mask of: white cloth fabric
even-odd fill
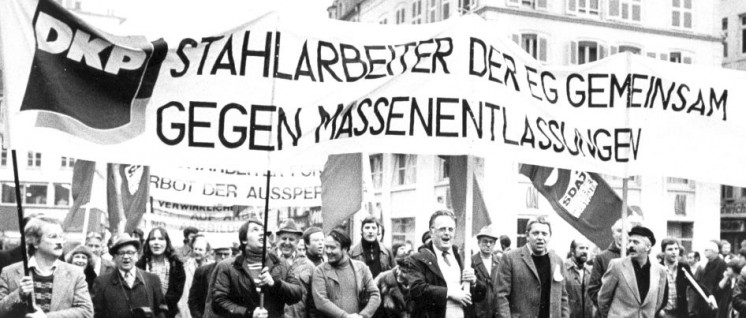
[[[444,252],[436,250],[436,254],[438,265],[445,280],[448,290],[461,289],[461,271],[455,256],[450,251]],[[445,317],[448,318],[464,318],[464,313],[463,308],[460,303],[453,301],[449,299],[447,302]]]

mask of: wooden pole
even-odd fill
[[[263,235],[264,235],[262,251],[262,261],[261,265],[263,270],[266,262],[267,250],[267,240],[269,239],[267,236],[268,223],[269,211],[269,199],[271,191],[270,190],[271,170],[267,170],[266,186],[265,205],[263,223]],[[260,297],[260,301],[259,308],[264,308],[264,299],[265,295],[263,289],[259,289]]]
[[[85,245],[85,242],[88,232],[90,213],[90,209],[91,211],[90,205],[87,205],[83,208],[85,208],[84,212],[84,216],[82,232],[82,239]]]
[[[626,176],[622,181],[622,209],[621,213],[622,225],[622,245],[620,249],[620,254],[622,258],[626,257],[626,249],[628,238],[628,234],[627,234],[630,229],[627,228],[627,207],[628,185],[628,179]]]
[[[16,154],[16,150],[11,150],[15,187],[16,193],[17,213],[20,236],[20,245],[22,257],[24,276],[30,276],[30,271],[28,265],[28,258],[26,241],[23,221],[24,217],[21,192]],[[33,294],[26,300],[26,312],[31,313],[35,312],[35,300]]]
[[[466,183],[466,191],[464,213],[465,218],[464,227],[464,255],[463,268],[466,269],[471,267],[471,240],[472,234],[473,212],[473,194],[474,172],[474,156],[467,156]],[[470,283],[466,282],[462,282],[462,289],[469,292]]]

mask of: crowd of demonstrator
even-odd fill
[[[677,239],[667,238],[657,241],[653,232],[640,224],[624,224],[620,219],[612,228],[614,241],[605,251],[590,256],[590,243],[581,238],[572,241],[567,257],[561,257],[549,247],[553,226],[542,216],[527,222],[526,245],[512,249],[508,236],[499,237],[486,228],[476,235],[479,251],[466,262],[455,245],[456,219],[452,211],[440,210],[430,215],[428,232],[423,234],[421,246],[414,250],[411,242],[396,244],[390,249],[381,243],[382,227],[374,217],[362,220],[360,241],[355,244],[345,232],[336,229],[327,234],[315,226],[301,231],[291,220],[281,225],[267,253],[262,253],[266,236],[263,223],[256,219],[248,220],[238,231],[239,248],[225,242],[210,242],[194,228],[184,229],[184,245],[176,250],[164,228],[154,228],[146,236],[142,231],[114,236],[105,247],[101,234],[91,232],[82,244],[63,254],[64,234],[59,221],[41,216],[24,219],[29,272],[25,275],[20,248],[0,252],[0,318],[28,317],[166,318],[331,317],[338,318],[366,317],[426,318],[521,317],[714,317],[721,318],[746,317],[746,247],[735,256],[727,242],[711,241],[704,248],[702,261],[698,252],[686,253]],[[621,245],[625,235],[628,239],[626,246]]]

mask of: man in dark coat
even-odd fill
[[[0,251],[0,273],[3,268],[9,265],[13,264],[22,260],[22,251],[20,246],[18,246],[6,251]]]
[[[586,265],[587,261],[589,247],[589,243],[586,239],[579,238],[572,241],[570,247],[570,256],[565,262],[565,285],[568,295],[568,303],[570,310],[570,318],[593,318],[593,303],[588,296],[587,290],[591,272],[591,266]]]
[[[302,294],[302,288],[287,262],[282,261],[275,253],[266,253],[266,264],[261,264],[262,258],[262,248],[265,237],[263,223],[257,219],[252,218],[242,225],[239,231],[239,240],[241,244],[241,254],[234,259],[227,259],[217,264],[210,280],[205,308],[205,317],[244,318],[251,317],[255,318],[278,317],[283,317],[285,305],[293,304],[301,300]],[[260,296],[256,288],[262,288],[265,294],[264,308],[259,307]]]
[[[477,280],[473,268],[464,268],[456,247],[452,245],[455,234],[456,223],[455,216],[451,211],[439,210],[432,214],[429,224],[432,239],[431,243],[425,245],[425,249],[411,256],[414,264],[410,279],[410,293],[414,306],[412,318],[424,317],[433,318],[457,317],[476,318],[473,303],[482,301],[486,294],[486,286]],[[469,291],[462,290],[461,286],[462,282],[471,284]]]
[[[666,269],[669,288],[668,298],[663,310],[660,314],[661,317],[680,317],[682,318],[689,317],[689,307],[687,297],[687,287],[695,288],[686,277],[687,272],[691,276],[691,270],[689,265],[685,262],[679,260],[680,249],[678,241],[673,238],[667,238],[661,241],[662,252],[664,253],[664,260],[661,264]]]
[[[698,296],[696,306],[697,316],[702,318],[715,317],[717,313],[717,301],[713,293],[716,289],[718,284],[723,278],[726,268],[726,264],[719,256],[719,248],[718,241],[709,241],[704,249],[704,254],[708,261],[704,269],[703,268],[698,282],[704,291],[708,296],[707,301]]]
[[[478,281],[483,283],[486,287],[486,292],[485,299],[479,302],[474,302],[476,317],[484,318],[488,318],[496,316],[495,308],[497,304],[496,299],[496,293],[498,273],[499,259],[497,255],[493,253],[494,247],[498,238],[494,235],[489,227],[484,227],[476,237],[480,251],[472,256],[472,268],[474,268]]]
[[[218,245],[218,246],[213,247],[214,257],[214,262],[209,264],[204,265],[196,269],[190,290],[188,300],[188,305],[192,318],[203,318],[205,311],[205,303],[208,291],[209,280],[217,264],[231,256],[231,246],[227,245],[222,246]]]
[[[94,285],[94,294],[93,301],[95,318],[134,318],[138,316],[134,312],[141,311],[151,312],[155,318],[165,318],[168,308],[161,290],[161,283],[157,275],[136,268],[135,263],[140,245],[139,240],[132,238],[127,234],[122,234],[113,244],[109,251],[114,258],[117,269],[96,278]]]

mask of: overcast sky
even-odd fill
[[[122,32],[133,34],[145,35],[149,37],[195,35],[210,34],[223,31],[249,21],[269,11],[277,11],[282,13],[283,19],[291,19],[300,23],[311,23],[315,20],[328,18],[326,9],[332,4],[334,0],[274,0],[270,1],[246,0],[128,0],[126,5],[118,9],[118,14],[128,19],[122,26]]]

